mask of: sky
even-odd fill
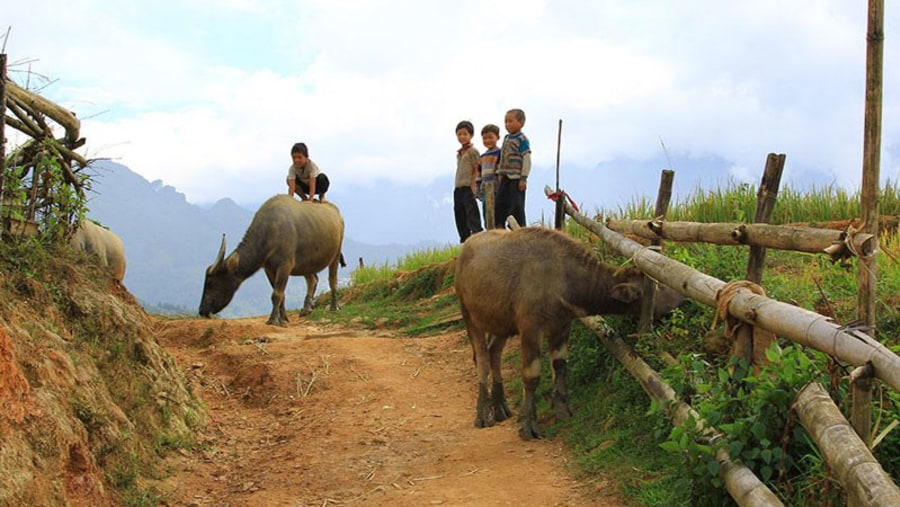
[[[256,203],[284,190],[292,143],[307,142],[311,157],[336,185],[391,198],[392,188],[426,187],[445,178],[452,185],[456,148],[455,125],[461,120],[502,125],[505,110],[523,108],[535,166],[553,172],[559,147],[561,173],[573,172],[597,187],[616,181],[621,189],[635,181],[635,193],[655,194],[659,161],[718,160],[717,166],[696,177],[699,183],[728,180],[758,183],[768,152],[787,153],[784,182],[797,185],[808,175],[855,191],[861,182],[867,9],[866,1],[833,0],[725,2],[718,0],[559,0],[426,1],[288,0],[85,0],[6,2],[0,14],[11,79],[78,113],[88,157],[113,159],[148,179],[176,187],[192,203],[210,203],[227,196],[240,203]],[[900,66],[900,8],[886,1],[881,179],[900,179]],[[452,223],[451,187],[439,201]],[[529,187],[529,200],[537,196],[546,181]]]

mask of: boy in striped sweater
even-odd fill
[[[525,122],[525,112],[520,109],[510,109],[505,116],[505,127],[508,133],[503,140],[500,159],[497,169],[500,183],[497,196],[496,209],[496,224],[498,228],[504,228],[507,216],[512,215],[522,228],[527,226],[525,215],[525,193],[527,186],[527,180],[531,167],[531,150],[529,140],[521,130]]]

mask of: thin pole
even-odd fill
[[[556,161],[556,184],[555,188],[556,192],[559,192],[560,188],[559,182],[560,158],[561,136],[562,124],[562,119],[559,119],[558,130],[557,148]]]

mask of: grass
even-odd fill
[[[641,506],[730,505],[734,503],[721,488],[710,490],[701,476],[687,471],[684,456],[662,450],[672,428],[635,381],[611,357],[587,329],[576,323],[570,336],[569,387],[575,415],[571,420],[546,427],[549,436],[563,439],[573,454],[573,472],[586,480],[598,477],[618,484],[623,495]],[[453,262],[459,247],[410,254],[394,267],[367,268],[354,274],[351,285],[343,291],[344,310],[334,315],[318,309],[312,316],[368,327],[389,327],[409,336],[461,328],[456,298],[452,290]],[[677,310],[651,333],[632,340],[631,345],[655,369],[684,377],[677,382],[679,394],[712,410],[736,400],[706,400],[693,384],[701,385],[703,391],[714,393],[726,360],[715,352],[706,336],[713,318],[713,309],[695,302]],[[831,316],[843,324],[856,318],[857,263],[834,264],[822,255],[769,250],[762,284],[770,297]],[[819,223],[858,217],[858,196],[831,185],[800,192],[782,188],[771,223]],[[748,222],[756,210],[756,189],[749,185],[738,184],[709,190],[699,189],[671,207],[668,219],[703,222]],[[900,351],[900,261],[900,238],[892,232],[880,237],[877,295],[877,336],[896,352]],[[833,488],[823,493],[821,485],[832,483],[804,433],[797,430],[791,447],[804,454],[791,457],[808,467],[800,474],[770,485],[793,505],[820,505],[825,495],[835,499],[840,492]],[[668,256],[726,282],[744,277],[749,250],[744,247],[670,243],[663,246]],[[879,430],[886,434],[875,453],[888,472],[900,477],[900,458],[890,451],[900,446],[900,431],[890,428],[891,420],[900,419],[900,395],[887,389],[877,395]],[[609,262],[620,264],[628,262],[598,242],[594,235],[569,219],[566,233],[593,245],[596,253]],[[632,219],[652,217],[653,202],[642,198],[623,208],[597,212],[603,216]],[[890,182],[882,191],[881,215],[900,215],[900,189]],[[633,333],[637,324],[626,318],[608,318],[608,322],[622,337]],[[538,413],[548,413],[545,397],[550,387],[549,366],[545,364]],[[690,371],[670,366],[672,358],[686,358],[698,368]],[[508,392],[517,397],[522,384],[517,376],[509,379]],[[789,388],[775,382],[763,383],[777,394]],[[783,428],[778,428],[771,441],[779,441]],[[692,457],[692,464],[704,468],[703,462]],[[825,370],[825,364],[813,365],[816,371]],[[765,399],[766,393],[759,392],[754,399]],[[729,420],[727,411],[716,416]],[[504,360],[518,361],[512,354]],[[758,456],[751,447],[748,456]]]

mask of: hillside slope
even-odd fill
[[[98,266],[69,250],[47,251],[0,242],[0,447],[0,506],[41,505],[136,505],[153,499],[145,486],[155,477],[160,458],[168,449],[190,445],[192,430],[204,418],[200,403],[185,385],[182,375],[154,338],[153,322],[131,295]]]

